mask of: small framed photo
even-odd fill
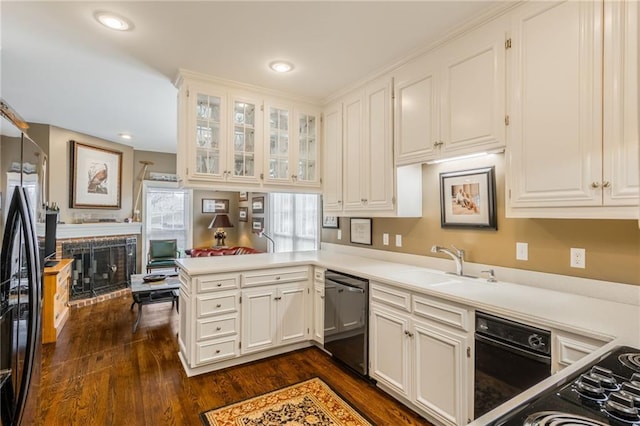
[[[350,242],[353,243],[368,245],[372,245],[372,218],[350,218]]]
[[[252,230],[255,231],[260,231],[264,229],[264,218],[259,217],[254,217],[251,222],[252,224]]]
[[[339,220],[337,216],[324,216],[323,219],[322,227],[325,228],[331,228],[335,229],[339,228]]]
[[[252,200],[252,213],[255,214],[260,214],[264,213],[264,200],[265,202],[264,196],[259,196],[261,197],[253,197]]]
[[[248,192],[246,191],[243,191],[239,192],[239,201],[248,201]]]
[[[239,221],[242,222],[247,222],[248,220],[248,207],[239,207]]]
[[[441,217],[441,227],[462,228],[485,228],[497,230],[496,205],[495,174],[494,166],[477,169],[444,173],[440,173]]]
[[[202,213],[229,213],[229,199],[202,199]]]

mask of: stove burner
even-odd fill
[[[640,371],[640,353],[625,353],[618,356],[618,360],[625,366],[631,369],[636,371]]]
[[[596,420],[581,416],[557,411],[543,411],[541,412],[533,413],[526,418],[523,426],[608,426],[607,424]]]

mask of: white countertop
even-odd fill
[[[614,338],[622,344],[639,346],[640,340],[640,307],[636,300],[627,304],[540,288],[504,282],[490,283],[485,280],[460,277],[432,269],[321,250],[301,252],[191,258],[178,259],[178,265],[191,276],[216,273],[299,265],[314,265],[336,270],[380,282],[467,305],[476,309],[530,322],[534,321],[536,325],[563,329],[589,336]]]
[[[470,424],[469,426],[479,426],[503,414],[512,408],[581,368],[603,353],[618,345],[640,346],[640,286],[636,292],[628,285],[621,284],[619,290],[634,296],[626,303],[507,282],[490,283],[483,279],[464,278],[433,269],[336,252],[322,250],[302,252],[209,257],[180,259],[177,264],[190,276],[216,273],[301,265],[312,265],[332,269],[465,305],[475,309],[526,322],[540,327],[560,329],[610,341],[607,345],[549,378]],[[611,291],[617,291],[618,284],[611,284]]]

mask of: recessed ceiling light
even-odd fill
[[[121,133],[119,134],[120,138],[127,140],[131,140],[132,139],[132,135],[131,135],[127,133]]]
[[[94,14],[96,20],[103,25],[111,29],[121,31],[126,31],[133,28],[133,24],[128,20],[121,16],[111,12],[99,11]]]
[[[291,71],[294,67],[292,63],[284,61],[274,61],[269,64],[269,67],[274,71],[281,73],[285,73]]]

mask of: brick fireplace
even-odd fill
[[[136,266],[137,238],[133,236],[125,236],[121,237],[106,237],[73,239],[61,241],[60,246],[62,258],[73,259],[71,287],[69,295],[71,300],[91,298],[110,293],[130,286],[130,275],[136,273]]]
[[[59,258],[73,259],[69,293],[70,305],[76,307],[88,305],[115,297],[119,297],[129,292],[130,284],[130,276],[137,273],[138,240],[141,229],[141,223],[103,223],[99,224],[58,224],[56,236],[57,236],[56,255]]]

